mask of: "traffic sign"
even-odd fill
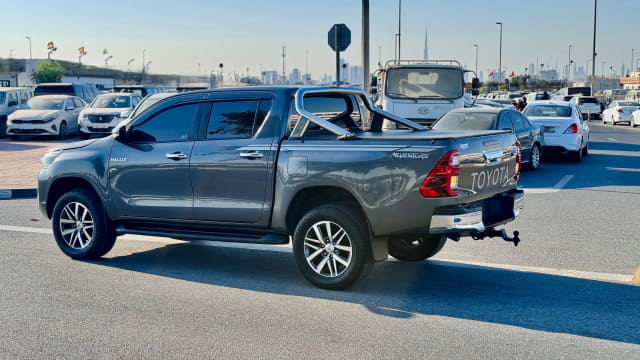
[[[344,24],[334,24],[331,28],[328,33],[328,43],[331,48],[335,51],[343,51],[347,49],[351,42],[351,33],[348,27]]]

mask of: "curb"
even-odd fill
[[[37,189],[33,188],[27,189],[0,189],[0,200],[17,199],[28,199],[37,197]]]

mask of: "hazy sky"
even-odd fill
[[[69,0],[2,1],[2,34],[0,38],[0,57],[8,57],[11,48],[14,57],[28,57],[28,43],[24,35],[32,36],[33,58],[46,58],[46,43],[53,40],[58,49],[53,58],[77,61],[78,48],[83,44],[88,54],[82,59],[85,64],[104,66],[103,48],[107,48],[112,56],[110,66],[125,69],[128,59],[135,58],[131,69],[141,69],[143,48],[153,73],[197,74],[199,62],[201,72],[210,71],[223,62],[227,71],[258,73],[260,69],[281,71],[281,48],[286,45],[286,64],[287,74],[295,67],[305,71],[305,50],[309,52],[309,68],[314,78],[334,71],[335,55],[327,44],[327,31],[333,23],[345,23],[352,30],[352,43],[343,56],[352,64],[360,64],[361,0],[273,0],[269,1],[249,0],[232,1],[204,0],[71,1]],[[523,72],[525,66],[537,61],[560,69],[567,63],[569,43],[573,46],[572,59],[582,67],[591,56],[593,24],[593,0],[456,0],[403,0],[402,5],[402,58],[422,58],[425,27],[429,27],[429,58],[458,59],[469,68],[476,66],[474,44],[479,44],[479,70],[497,69],[499,30],[496,21],[503,21],[503,66],[508,71]],[[603,60],[608,74],[610,65],[619,73],[621,64],[630,65],[632,48],[636,49],[636,58],[640,57],[640,0],[598,0],[597,73],[601,73]],[[383,63],[394,56],[394,35],[397,31],[398,0],[371,0],[371,67],[378,62],[380,45]]]

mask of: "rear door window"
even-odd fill
[[[214,102],[210,115],[206,135],[206,139],[236,139],[251,138],[253,134],[259,100],[235,100],[233,101],[218,101]]]
[[[19,100],[18,95],[16,92],[10,92],[9,94],[8,92],[8,97],[7,106],[11,107],[12,106],[16,106],[19,104]]]
[[[498,130],[503,130],[508,129],[513,131],[514,127],[510,117],[509,114],[508,115],[506,111],[500,114],[498,122]]]
[[[527,125],[524,120],[520,115],[519,113],[515,112],[509,111],[509,114],[513,123],[514,128],[516,131],[521,130],[527,127]]]

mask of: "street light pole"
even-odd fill
[[[361,40],[362,44],[361,49],[362,73],[362,88],[368,95],[369,91],[369,69],[370,61],[369,54],[370,56],[369,42],[370,38],[369,29],[369,0],[362,0],[362,31]]]
[[[595,67],[596,63],[595,58],[597,54],[596,53],[596,29],[597,9],[597,0],[594,0],[594,19],[593,26],[594,24],[593,36],[593,40],[592,61],[592,79],[595,79]]]
[[[498,69],[499,75],[499,81],[501,84],[502,80],[502,69],[501,65],[502,49],[502,29],[503,25],[502,22],[496,22],[496,24],[500,25],[500,33],[499,52],[499,65]]]
[[[478,50],[479,46],[476,44],[474,44],[476,54],[475,59],[475,67],[476,77],[478,73]]]
[[[28,40],[29,44],[29,59],[32,59],[32,53],[31,38],[30,36],[26,36],[24,37]]]
[[[631,73],[633,70],[634,51],[634,48],[632,48],[631,62],[630,65],[629,73]],[[624,76],[624,74],[621,74],[621,76]]]
[[[131,58],[127,63],[127,72],[131,71],[130,70],[130,64],[135,61],[135,58]]]

